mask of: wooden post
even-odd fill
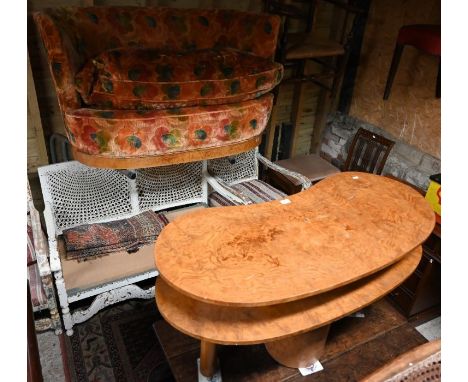
[[[216,344],[201,340],[200,361],[200,371],[203,376],[210,378],[214,375],[217,369],[216,348]]]
[[[29,282],[27,282],[27,382],[42,382],[43,380],[37,340],[35,329],[34,319],[30,293]]]
[[[294,95],[292,109],[292,121],[293,131],[291,135],[291,142],[290,157],[294,157],[296,153],[297,147],[297,142],[300,129],[300,123],[304,106],[305,92],[306,87],[304,82],[301,81],[295,84]],[[300,73],[303,75],[303,68]]]

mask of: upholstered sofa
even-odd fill
[[[260,137],[268,121],[272,106],[271,90],[282,80],[283,67],[273,61],[280,21],[279,16],[227,10],[210,10],[149,7],[65,7],[46,10],[33,14],[45,46],[67,133],[76,159],[92,166],[115,168],[141,168],[221,157],[246,151],[260,144]]]

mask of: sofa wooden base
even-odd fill
[[[72,146],[72,151],[74,159],[86,165],[91,167],[115,169],[137,169],[164,166],[185,163],[194,162],[224,157],[238,154],[252,149],[258,146],[262,140],[260,135],[244,141],[219,147],[173,153],[150,156],[120,157],[112,157],[101,155],[93,155],[81,152]]]

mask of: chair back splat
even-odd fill
[[[362,128],[359,128],[351,144],[346,161],[344,166],[343,171],[359,171],[373,173],[379,175],[381,174],[389,154],[395,142],[384,137]]]

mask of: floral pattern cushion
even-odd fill
[[[123,48],[107,51],[89,61],[82,71],[76,76],[75,81],[78,91],[87,105],[113,109],[151,109],[232,103],[257,97],[269,91],[281,81],[283,72],[282,65],[269,60],[233,50],[204,50],[178,53],[162,52],[153,49],[135,48]]]
[[[155,155],[185,151],[194,149],[218,147],[226,144],[243,141],[260,135],[266,126],[271,111],[273,95],[269,93],[256,99],[243,102],[239,104],[200,106],[159,110],[107,110],[83,109],[65,113],[65,120],[68,127],[68,137],[70,141],[79,151],[90,154],[100,154],[112,157],[141,156]]]

